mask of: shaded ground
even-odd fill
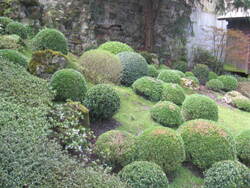
[[[97,122],[91,123],[91,125],[90,126],[94,133],[96,137],[97,137],[103,133],[108,131],[111,130],[115,129],[120,126],[121,126],[121,123],[117,121],[114,119],[109,119],[111,120],[106,120],[101,122]]]

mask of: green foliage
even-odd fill
[[[209,80],[206,84],[206,86],[209,90],[210,89],[214,91],[219,91],[223,89],[224,87],[224,86],[223,82],[218,79],[213,79]]]
[[[192,73],[194,72],[185,72],[185,74],[187,77],[194,76],[196,76]]]
[[[237,89],[238,85],[238,82],[236,78],[232,76],[228,75],[221,75],[223,76],[219,76],[218,78],[221,82],[222,80],[222,82],[224,86],[223,90],[227,91],[231,91]]]
[[[205,172],[205,180],[204,187],[207,188],[246,188],[250,186],[250,185],[247,181],[247,177],[249,173],[250,173],[248,168],[244,165],[237,161],[225,160],[227,161],[222,161],[214,164],[210,169]]]
[[[4,50],[0,50],[0,57],[9,61],[15,64],[22,65],[20,66],[26,67],[28,63],[27,60],[27,58],[23,55],[17,51],[16,50],[8,49],[2,49]]]
[[[244,98],[237,98],[232,101],[235,106],[239,109],[247,112],[250,112],[250,99]]]
[[[86,106],[90,111],[91,120],[93,121],[98,120],[103,120],[111,118],[119,109],[120,107],[120,100],[119,96],[115,90],[110,86],[105,84],[99,84],[89,89],[85,98],[84,103]]]
[[[170,70],[173,72],[177,73],[180,77],[181,78],[187,77],[186,76],[182,71],[176,70]]]
[[[178,73],[175,72],[171,70],[163,70],[163,72],[162,70],[158,76],[158,79],[163,81],[167,83],[174,83],[179,84],[181,79],[181,78]]]
[[[26,39],[27,37],[27,30],[26,26],[21,23],[17,22],[10,22],[6,27],[6,32],[9,34],[14,34],[19,36],[23,39]]]
[[[148,65],[148,76],[153,77],[155,77],[156,78],[159,74],[158,70],[156,69],[154,65]]]
[[[182,113],[185,120],[202,119],[206,119],[216,121],[218,120],[218,108],[217,104],[213,100],[206,96],[197,94],[193,94],[193,95],[188,96],[183,103],[182,108]]]
[[[180,125],[183,121],[180,107],[173,103],[168,101],[162,101],[153,106],[153,107],[150,112],[151,114],[152,119],[166,127],[175,127]]]
[[[136,93],[152,101],[159,101],[161,98],[163,87],[163,82],[154,78],[150,77],[143,77],[141,78],[140,78],[133,83],[132,87],[135,92]]]
[[[182,87],[176,84],[170,84],[166,83],[165,85],[164,83],[164,87],[162,92],[162,96],[161,100],[166,101],[170,101],[176,104],[177,105],[182,105],[182,104],[185,99],[185,95],[184,91]]]
[[[122,72],[122,65],[118,57],[111,53],[107,51],[97,49],[99,50],[90,50],[86,52],[81,56],[80,61],[81,70],[88,78],[90,80],[95,83],[116,83],[116,84],[120,83],[121,76]]]
[[[0,17],[0,34],[6,34],[7,32],[6,31],[6,27],[9,23],[13,22],[13,20],[7,17]]]
[[[174,63],[173,61],[172,68],[178,70],[182,72],[186,72],[188,69],[188,63],[184,61],[175,61]]]
[[[192,80],[195,84],[199,85],[200,83],[200,82],[197,77],[193,76],[188,76],[185,78]]]
[[[122,84],[126,86],[129,86],[133,84],[133,82],[142,77],[148,75],[148,68],[146,60],[140,54],[133,52],[121,52],[123,53],[119,53],[118,56],[120,59],[123,67],[123,71],[121,81]]]
[[[75,70],[71,69],[63,69],[54,73],[51,79],[50,83],[50,87],[54,90],[56,91],[56,98],[54,98],[58,101],[64,101],[68,99],[70,99],[74,101],[82,101],[84,98],[87,91],[87,88],[85,79],[81,73]]]
[[[250,130],[245,130],[247,131],[244,131],[238,135],[237,135],[236,139],[236,143],[237,155],[241,162],[242,161],[244,164],[249,165],[250,165]]]
[[[199,80],[202,84],[204,84],[208,81],[209,71],[210,73],[208,66],[203,64],[197,64],[194,68],[192,72],[194,73],[194,74]]]
[[[164,127],[158,127],[160,126],[156,127],[150,128],[145,131],[139,136],[138,137],[136,141],[136,146],[137,148],[135,154],[136,159],[142,161],[150,161],[155,163],[159,165],[163,169],[165,173],[169,173],[176,170],[181,164],[185,159],[185,153],[183,140],[177,132],[170,128]]]
[[[64,35],[64,34],[59,31],[55,29],[42,29],[33,39],[33,44],[34,50],[44,50],[49,49],[60,52],[67,55],[68,53],[68,44],[67,40]]]
[[[146,51],[140,51],[139,53],[145,58],[148,64],[154,64],[153,58],[154,60],[154,55],[153,55],[150,53]]]
[[[101,45],[100,45],[98,49],[105,50],[110,52],[116,55],[122,52],[134,52],[133,48],[132,48],[128,45],[124,43],[116,41],[109,41],[107,42],[106,42]]]
[[[145,161],[136,161],[124,167],[119,173],[119,175],[122,181],[127,182],[128,186],[132,188],[147,188],[151,187],[160,188],[168,188],[168,180],[166,176],[162,170],[161,167],[154,163]]]
[[[210,71],[208,76],[208,80],[217,79],[218,77],[218,75],[214,72]]]
[[[21,45],[22,43],[19,36],[15,35],[5,35],[1,36],[0,34],[0,49],[15,49],[15,50],[19,49],[22,45]]]
[[[186,154],[187,156],[187,160],[192,162],[195,165],[202,169],[210,168],[213,163],[223,160],[232,160],[236,159],[236,148],[235,141],[232,135],[224,129],[217,125],[215,122],[206,120],[198,119],[200,120],[195,120],[189,121],[183,124],[178,130],[182,137],[184,141]]]

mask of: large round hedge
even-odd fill
[[[95,147],[95,153],[106,163],[104,164],[108,164],[114,168],[119,166],[123,166],[128,165],[132,158],[133,148],[133,147],[135,140],[135,136],[125,131],[113,130],[106,132],[99,136],[96,142]]]
[[[147,76],[148,72],[148,68],[146,60],[140,54],[133,52],[121,52],[123,53],[119,53],[118,56],[120,59],[123,66],[123,71],[121,81],[122,84],[126,86],[130,86],[133,82],[140,78],[144,76]]]
[[[231,134],[224,129],[217,125],[215,122],[206,120],[198,119],[200,120],[195,120],[189,121],[183,124],[178,130],[185,143],[185,149],[187,157],[187,160],[191,161],[195,165],[202,169],[206,169],[210,167],[214,163],[223,160],[232,160],[236,159],[236,148],[235,141]]]
[[[213,79],[209,80],[206,84],[206,86],[209,90],[210,89],[214,91],[219,91],[223,89],[224,87],[224,86],[223,82],[218,79]]]
[[[225,160],[227,161],[221,161],[217,163],[214,164],[210,169],[205,172],[204,187],[205,188],[249,188],[250,186],[249,182],[247,182],[247,177],[249,173],[250,173],[248,168],[244,165],[237,161]]]
[[[183,103],[182,108],[182,113],[185,120],[202,119],[206,119],[216,121],[218,120],[218,107],[215,101],[206,96],[197,94],[194,94],[187,97],[186,98]]]
[[[158,101],[161,99],[163,87],[164,82],[161,81],[151,77],[142,77],[135,81],[132,86],[133,89],[137,94],[142,96],[152,101]]]
[[[167,178],[160,166],[154,163],[145,161],[136,161],[124,167],[118,174],[121,180],[127,183],[129,187],[134,188],[168,188],[169,183]]]
[[[192,72],[194,73],[194,74],[199,80],[202,84],[205,84],[208,80],[210,70],[209,69],[207,65],[201,64],[197,64],[194,68]]]
[[[185,94],[182,87],[177,84],[166,83],[165,85],[164,83],[164,87],[162,92],[162,96],[161,100],[166,101],[170,101],[176,104],[177,105],[182,105],[182,104],[185,99]]]
[[[33,39],[33,46],[35,50],[43,50],[50,49],[56,51],[58,51],[64,54],[67,54],[68,52],[68,44],[67,40],[64,35],[64,34],[59,31],[55,29],[42,29]]]
[[[227,91],[231,91],[237,89],[238,85],[238,82],[236,78],[232,76],[228,75],[221,75],[223,76],[219,76],[218,78],[221,82],[222,80],[222,82],[224,86],[223,90]]]
[[[184,144],[182,139],[178,133],[174,130],[170,128],[164,127],[162,127],[158,126],[160,127],[155,127],[147,129],[144,133],[139,136],[138,137],[136,141],[136,147],[137,149],[135,153],[136,156],[135,156],[137,160],[154,162],[160,166],[161,166],[163,170],[167,173],[171,172],[177,169],[185,159],[185,153]]]
[[[86,83],[85,79],[81,73],[75,70],[71,69],[63,69],[54,73],[51,79],[50,83],[50,87],[54,90],[56,91],[56,95],[55,99],[58,101],[64,101],[68,99],[70,99],[74,101],[81,101],[84,99],[87,89]]]
[[[85,98],[84,103],[86,106],[90,111],[91,122],[92,121],[109,119],[110,118],[119,110],[120,106],[120,98],[116,91],[110,86],[105,84],[98,84],[100,85],[96,85],[89,89],[87,93]]]
[[[236,137],[236,146],[238,158],[245,164],[249,166],[250,164],[250,130],[245,130],[247,131],[244,131]]]
[[[175,83],[179,84],[181,80],[181,78],[179,74],[178,73],[171,70],[163,70],[163,72],[162,70],[158,76],[158,80],[159,79],[167,83]]]
[[[159,73],[155,66],[153,65],[148,65],[148,76],[152,77],[156,77],[155,78],[159,75]]]
[[[133,48],[132,48],[128,45],[124,43],[116,41],[110,41],[106,42],[99,46],[99,49],[108,51],[116,55],[117,54],[121,53],[122,52],[132,52],[134,51]]]
[[[27,30],[26,26],[21,23],[17,22],[10,22],[6,27],[6,29],[5,29],[8,34],[14,34],[19,36],[23,39],[26,39],[27,37]]]
[[[2,49],[4,50],[0,50],[0,57],[16,64],[18,64],[24,67],[26,67],[28,63],[27,58],[23,55],[17,51],[16,50],[8,49]]]
[[[117,84],[121,82],[120,81],[122,73],[122,65],[118,57],[111,53],[107,51],[103,50],[89,50],[82,55],[80,59],[80,66],[82,71],[88,78],[90,80],[95,83],[113,83]]]

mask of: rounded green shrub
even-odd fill
[[[132,48],[128,45],[124,43],[116,41],[110,41],[106,42],[99,46],[99,49],[108,51],[116,55],[117,54],[121,53],[122,52],[132,52],[134,51],[133,48]]]
[[[168,173],[176,170],[181,164],[185,159],[185,153],[184,144],[182,139],[180,135],[174,130],[170,128],[157,126],[159,127],[156,127],[150,128],[144,131],[136,140],[136,149],[137,147],[135,154],[136,159],[142,161],[148,161],[153,162],[159,165],[163,169],[165,173]]]
[[[140,54],[133,52],[121,52],[123,53],[119,53],[118,56],[120,59],[123,67],[123,71],[121,81],[122,84],[126,86],[129,86],[133,84],[133,82],[142,77],[148,75],[148,65],[145,59]]]
[[[209,73],[210,71],[207,65],[201,64],[197,64],[194,68],[192,72],[194,73],[194,74],[199,80],[201,84],[205,84],[208,80]]]
[[[153,107],[150,112],[151,114],[152,119],[161,124],[164,126],[170,127],[174,127],[180,125],[183,121],[180,107],[173,103],[168,101],[162,101],[153,106]]]
[[[140,78],[133,83],[132,87],[135,92],[136,93],[152,101],[159,101],[161,98],[163,87],[164,82],[161,81],[151,77],[143,77],[141,78]]]
[[[55,99],[58,101],[64,101],[68,99],[70,99],[74,101],[81,101],[84,99],[87,89],[86,82],[84,76],[79,72],[75,70],[71,69],[63,69],[54,73],[52,77],[50,82],[50,86],[52,89],[56,91],[56,95]]]
[[[175,83],[179,84],[181,80],[181,78],[178,73],[175,72],[171,70],[163,70],[163,72],[162,70],[158,76],[158,79],[163,81],[167,83]]]
[[[217,79],[218,77],[218,75],[214,72],[210,71],[209,73],[208,80]]]
[[[185,99],[185,94],[183,88],[177,84],[166,83],[165,85],[164,83],[164,87],[162,92],[162,96],[161,100],[166,101],[170,101],[176,104],[177,105],[182,105],[182,104]]]
[[[33,46],[35,50],[43,50],[50,49],[56,51],[58,51],[64,54],[68,54],[68,44],[67,40],[64,35],[64,34],[59,31],[55,29],[42,29],[33,39]]]
[[[90,50],[84,53],[83,54],[80,59],[80,68],[82,72],[86,75],[88,79],[95,83],[112,83],[119,84],[120,82],[121,77],[122,73],[122,65],[118,57],[115,55],[107,51],[98,49],[96,50]]]
[[[240,160],[241,161],[245,164],[249,166],[250,164],[250,130],[245,130],[247,131],[244,131],[236,137],[236,143],[237,155]]]
[[[182,72],[186,72],[188,69],[188,63],[184,61],[175,61],[177,62],[173,62],[172,67],[174,69],[178,70]]]
[[[6,27],[6,29],[5,29],[8,34],[14,34],[19,36],[23,39],[26,39],[27,37],[27,30],[26,26],[21,23],[17,22],[10,22]]]
[[[106,132],[99,136],[96,142],[95,147],[95,153],[107,164],[113,167],[113,168],[121,166],[124,166],[130,163],[132,154],[133,152],[133,145],[135,141],[135,136],[125,131],[113,130]]]
[[[250,112],[250,99],[244,98],[236,98],[232,101],[234,105],[234,106],[241,110],[248,112]]]
[[[238,82],[236,78],[232,76],[228,75],[221,75],[223,76],[219,76],[218,78],[221,82],[222,80],[222,82],[224,86],[223,90],[227,91],[231,91],[237,89],[238,85]]]
[[[136,161],[124,167],[118,174],[121,180],[127,183],[129,187],[134,188],[149,188],[153,187],[158,188],[168,188],[169,185],[168,180],[165,174],[161,168],[161,167],[154,163],[145,161]]]
[[[170,70],[176,73],[181,77],[179,78],[183,78],[187,76],[181,71],[177,70],[176,70]]]
[[[204,187],[205,188],[246,188],[250,187],[250,183],[247,183],[247,179],[246,176],[250,173],[248,168],[244,165],[237,161],[227,160],[223,161],[221,161],[214,164],[213,165],[210,169],[205,172]]]
[[[202,119],[206,119],[216,121],[218,120],[218,107],[215,101],[206,96],[197,94],[194,94],[187,97],[186,98],[183,103],[182,108],[182,113],[185,120]]]
[[[191,72],[185,72],[185,74],[187,77],[192,76],[196,76]]]
[[[190,161],[199,168],[204,169],[210,168],[213,163],[223,160],[232,160],[236,159],[236,146],[235,141],[232,135],[227,131],[216,124],[215,122],[206,120],[198,119],[200,120],[195,120],[189,121],[185,123],[180,127],[178,131],[183,139],[184,141],[187,160]]]
[[[219,79],[213,79],[209,80],[206,84],[206,86],[209,90],[210,89],[214,91],[219,91],[223,89],[224,87],[223,81],[222,83]]]
[[[159,74],[158,70],[156,69],[154,65],[148,65],[148,76],[153,77],[155,77],[156,78]]]
[[[0,34],[4,34],[7,32],[5,30],[7,25],[12,22],[13,22],[13,20],[7,17],[1,17],[0,15]]]
[[[4,50],[0,50],[0,57],[2,57],[2,58],[14,63],[22,66],[25,67],[27,66],[28,62],[26,57],[17,51],[16,50],[8,49],[2,49]]]
[[[110,86],[105,84],[98,84],[89,89],[86,95],[84,102],[85,106],[89,109],[90,113],[90,116],[92,121],[109,119],[110,118],[119,110],[120,106],[120,98],[116,91]]]

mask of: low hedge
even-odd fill
[[[171,70],[163,70],[163,72],[162,70],[158,76],[158,79],[163,81],[167,83],[173,83],[180,84],[181,78],[178,73],[175,72]]]
[[[221,75],[223,76],[219,76],[218,79],[222,82],[224,86],[223,90],[227,91],[231,91],[237,89],[238,85],[238,82],[236,78],[232,76],[228,75]]]
[[[242,98],[237,98],[232,100],[234,106],[235,105],[238,109],[248,112],[250,112],[250,99]]]
[[[5,29],[8,34],[14,34],[19,36],[23,39],[26,39],[28,35],[27,34],[27,27],[21,23],[17,22],[10,22],[6,27],[6,29]]]
[[[206,87],[211,90],[215,91],[219,91],[223,89],[224,87],[223,81],[222,83],[219,79],[212,79],[210,80],[206,83]]]
[[[156,78],[159,74],[158,70],[156,69],[154,65],[148,65],[148,76],[153,77],[155,77]]]
[[[0,57],[11,62],[15,64],[22,65],[20,66],[26,67],[28,63],[27,58],[19,52],[15,50],[9,49],[2,49],[4,50],[0,50]]]
[[[245,130],[247,131],[244,131],[238,135],[237,134],[236,141],[237,155],[240,160],[241,161],[245,164],[249,166],[250,164],[250,130]]]

